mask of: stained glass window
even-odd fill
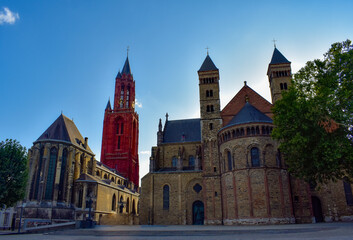
[[[48,200],[52,199],[53,192],[53,188],[55,175],[56,167],[57,154],[57,150],[54,146],[50,151],[50,155],[48,171],[46,184],[45,199]]]

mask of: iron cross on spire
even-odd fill
[[[274,48],[276,48],[276,41],[278,41],[274,39],[272,40],[274,43]]]
[[[209,55],[209,47],[208,46],[204,49],[207,49],[207,55]]]

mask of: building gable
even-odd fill
[[[221,112],[221,116],[223,121],[223,126],[226,126],[233,118],[244,106],[247,102],[248,102],[260,111],[265,114],[269,117],[272,118],[273,115],[271,111],[272,106],[273,105],[255,91],[251,88],[245,84],[243,87],[233,98],[223,109]]]

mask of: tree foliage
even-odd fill
[[[321,60],[310,61],[294,75],[291,86],[288,91],[283,93],[283,98],[274,104],[274,123],[276,127],[273,132],[273,138],[280,140],[280,149],[284,153],[289,170],[294,175],[309,182],[318,182],[322,183],[331,180],[341,179],[346,176],[353,180],[353,56],[353,46],[349,39],[341,43],[334,43]]]
[[[26,148],[20,145],[18,141],[9,139],[5,141],[0,142],[0,208],[5,206],[8,207],[12,206],[18,201],[23,199],[25,194],[25,190],[26,186],[28,173],[27,166],[27,157]]]

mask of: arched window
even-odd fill
[[[194,156],[190,155],[189,158],[189,166],[191,167],[195,166],[195,160]]]
[[[132,205],[132,214],[136,214],[136,206],[135,201],[133,198]]]
[[[117,123],[117,129],[116,134],[119,134],[119,123]]]
[[[129,108],[129,104],[130,92],[130,87],[129,85],[127,89],[126,102],[126,108]]]
[[[244,134],[244,130],[245,129],[241,128],[240,133],[241,136],[245,135]]]
[[[100,174],[100,173],[97,169],[96,173],[96,177],[97,175],[99,178]]]
[[[211,106],[207,105],[207,112],[210,112],[210,107]]]
[[[260,134],[260,130],[258,126],[256,128],[256,134]]]
[[[104,179],[108,179],[108,175],[106,173],[104,176]]]
[[[169,208],[169,187],[168,185],[164,185],[163,190],[163,208],[164,210],[168,210]]]
[[[251,134],[254,135],[255,135],[255,128],[253,127],[251,127]]]
[[[116,209],[116,195],[114,194],[112,198],[112,208],[111,206],[112,211],[115,211]]]
[[[209,95],[211,97],[213,97],[213,90],[210,90]]]
[[[246,130],[247,134],[248,135],[252,134],[251,133],[249,126]]]
[[[117,183],[120,185],[121,183],[120,179],[119,178]]]
[[[212,130],[213,130],[213,123],[209,123],[209,129]]]
[[[124,207],[123,202],[123,198],[121,195],[119,203],[119,213],[123,213],[123,209]]]
[[[260,165],[259,153],[259,149],[255,147],[254,147],[252,148],[251,149],[251,159],[252,167],[259,167]]]
[[[172,167],[175,168],[177,167],[177,158],[174,156],[172,159]]]
[[[231,171],[232,169],[232,159],[231,152],[229,151],[227,152],[228,162],[228,170]]]
[[[48,171],[46,182],[46,186],[45,197],[46,200],[51,200],[53,195],[53,188],[55,176],[56,169],[57,151],[57,150],[54,146],[50,151],[50,155]]]
[[[114,182],[115,182],[114,179],[114,177],[111,177],[111,181]]]
[[[214,106],[212,104],[210,107],[210,111],[213,112],[214,112]]]
[[[62,201],[64,200],[65,190],[64,184],[67,161],[68,152],[66,148],[63,150],[62,157],[62,161],[60,173],[59,191],[58,192],[58,201]]]
[[[124,85],[121,86],[120,101],[120,108],[123,108],[124,98]]]
[[[280,89],[283,90],[283,83],[280,83]]]
[[[209,90],[206,90],[206,97],[207,97],[211,96],[209,94]]]
[[[284,83],[284,89],[287,90],[287,83]]]
[[[127,198],[126,207],[126,213],[129,213],[129,198]]]

